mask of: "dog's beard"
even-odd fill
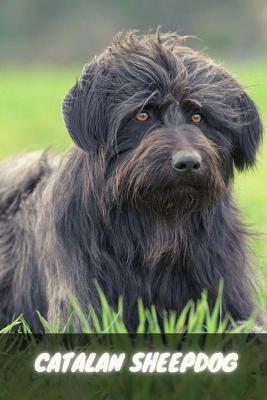
[[[225,188],[221,176],[211,171],[205,172],[207,173],[196,179],[184,179],[174,174],[169,175],[165,174],[155,173],[155,171],[151,171],[151,175],[147,174],[135,174],[131,176],[118,186],[118,182],[114,182],[113,193],[113,200],[116,206],[133,209],[146,214],[161,216],[164,218],[178,218],[198,211],[204,209],[209,209],[215,204],[221,196]]]

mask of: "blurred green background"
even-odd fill
[[[0,157],[30,150],[51,147],[59,151],[65,149],[70,143],[61,115],[61,102],[64,95],[79,75],[82,65],[107,46],[115,33],[129,29],[139,29],[144,30],[161,25],[163,30],[175,30],[183,34],[192,34],[201,39],[191,40],[189,44],[198,49],[205,48],[207,52],[233,72],[247,88],[260,110],[265,126],[267,126],[267,0],[204,0],[200,1],[174,0],[134,0],[101,0],[56,0],[0,0]],[[237,177],[235,188],[235,195],[239,203],[246,221],[253,229],[263,234],[251,243],[256,253],[256,262],[264,275],[261,281],[261,297],[263,304],[267,307],[267,248],[266,243],[267,221],[267,186],[266,182],[267,170],[267,148],[265,143],[261,149],[258,159],[258,165],[254,170]]]

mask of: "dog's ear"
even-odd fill
[[[99,143],[104,141],[105,129],[104,122],[105,94],[101,88],[101,80],[104,74],[104,67],[97,62],[84,66],[81,78],[76,83],[70,90],[63,101],[62,108],[65,124],[71,137],[77,146],[86,151],[97,148]]]
[[[239,117],[238,126],[234,133],[233,142],[234,147],[233,152],[234,161],[235,165],[238,170],[243,170],[252,166],[255,164],[256,153],[262,138],[263,129],[260,116],[256,107],[254,103],[251,99],[243,90],[234,103],[234,108],[238,111]]]

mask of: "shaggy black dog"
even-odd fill
[[[259,115],[254,104],[231,74],[208,58],[183,45],[182,38],[174,34],[157,34],[138,36],[131,34],[116,38],[110,48],[94,61],[84,67],[81,78],[72,88],[63,103],[63,114],[68,131],[76,145],[61,158],[46,154],[33,154],[3,162],[0,169],[0,289],[1,311],[8,321],[22,312],[34,330],[39,330],[36,309],[51,321],[58,317],[64,324],[68,310],[70,292],[77,297],[85,313],[90,303],[98,314],[100,307],[94,280],[98,281],[111,305],[116,307],[119,296],[124,298],[124,320],[129,330],[134,331],[137,322],[136,301],[140,296],[146,307],[154,304],[159,315],[168,310],[180,311],[190,299],[197,300],[205,287],[208,291],[210,305],[214,303],[221,277],[224,281],[223,313],[230,312],[235,320],[245,320],[256,308],[252,296],[253,281],[246,244],[247,233],[240,219],[231,195],[234,169],[243,170],[254,165],[256,151],[261,140],[262,128]]]

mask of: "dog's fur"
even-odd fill
[[[183,45],[183,39],[175,34],[148,34],[140,36],[131,33],[115,38],[113,44],[99,57],[84,67],[81,77],[64,99],[63,112],[67,128],[75,144],[61,159],[50,154],[32,154],[2,162],[0,171],[0,294],[2,315],[8,320],[22,312],[34,330],[39,330],[36,314],[36,309],[50,321],[59,318],[63,324],[66,319],[70,292],[76,296],[86,313],[89,303],[98,314],[100,307],[94,280],[98,281],[111,305],[116,306],[119,295],[124,298],[124,320],[131,332],[137,327],[136,302],[139,296],[147,307],[154,304],[159,315],[168,310],[180,311],[190,299],[197,300],[203,289],[207,289],[211,306],[216,298],[219,281],[224,280],[223,312],[230,312],[235,320],[247,319],[256,308],[252,296],[255,274],[251,270],[246,242],[247,234],[231,195],[234,169],[243,170],[254,165],[256,152],[262,136],[261,121],[255,105],[232,75],[208,58]],[[172,152],[185,149],[194,150],[201,155],[203,167],[195,177],[182,177],[171,167]],[[133,116],[142,110],[148,111],[151,119],[146,122],[138,122]],[[204,121],[194,125],[190,119],[193,112],[201,113]]]

